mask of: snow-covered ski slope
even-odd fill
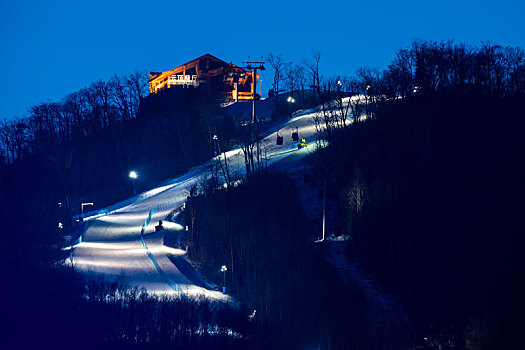
[[[213,290],[201,280],[196,281],[197,272],[187,263],[177,264],[172,263],[168,256],[172,253],[172,260],[179,261],[186,254],[185,250],[172,248],[163,245],[163,231],[155,232],[154,226],[169,214],[180,209],[186,198],[192,185],[197,184],[206,177],[209,164],[203,164],[180,177],[166,182],[158,187],[94,213],[91,217],[86,215],[86,228],[81,241],[73,247],[70,261],[74,264],[75,268],[91,277],[101,277],[110,280],[122,277],[132,286],[143,287],[153,294],[171,294],[180,293],[192,296],[201,295],[216,299],[227,299],[222,293]],[[264,138],[263,144],[267,152],[268,166],[280,162],[295,161],[314,151],[315,135],[314,113],[310,111],[296,116],[274,130]],[[240,148],[227,152],[230,169],[239,174],[245,174],[244,157]],[[296,127],[299,133],[299,139],[304,138],[310,146],[299,150],[291,136]],[[284,139],[283,145],[276,145],[277,130]],[[164,225],[172,225],[171,229],[184,230],[179,225],[165,221]],[[146,222],[151,212],[151,221]]]

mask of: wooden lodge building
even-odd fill
[[[256,100],[261,96],[256,93],[256,85],[259,78],[259,74],[253,80],[253,72],[246,70],[231,63],[227,63],[209,54],[204,55],[168,71],[162,72],[151,72],[149,81],[150,87],[150,93],[154,94],[162,90],[177,87],[196,87],[202,84],[213,84],[228,98],[236,101],[241,100],[251,100],[254,96]]]

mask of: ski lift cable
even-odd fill
[[[265,71],[263,71],[260,73],[263,81],[263,83],[267,89],[268,91],[270,88],[270,87],[268,83],[269,80],[268,79],[266,73],[265,75]]]

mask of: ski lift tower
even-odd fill
[[[256,121],[256,115],[255,102],[256,88],[257,70],[265,70],[265,67],[263,66],[264,62],[262,61],[250,61],[246,62],[247,66],[243,68],[254,71],[253,72],[252,81],[252,123],[253,125]]]

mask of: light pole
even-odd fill
[[[290,103],[290,118],[292,118],[293,114],[293,103],[295,103],[295,99],[293,97],[289,96],[286,101]]]
[[[324,178],[323,198],[323,202],[322,221],[322,238],[315,241],[317,243],[323,242],[325,240],[326,226],[326,187],[327,183],[326,174]]]
[[[326,223],[326,185],[327,181],[326,178],[326,174],[324,180],[323,200],[323,216],[322,225],[323,223],[322,230],[322,241],[326,240],[325,239]]]
[[[218,137],[215,133],[213,136],[214,144],[214,154],[216,158],[217,155],[217,147]]]
[[[223,294],[225,294],[226,290],[225,280],[225,276],[227,269],[227,268],[224,264],[221,268],[221,272],[223,272]]]
[[[135,186],[134,184],[135,180],[138,176],[136,172],[134,171],[130,171],[129,176],[131,179],[133,190],[133,195],[136,195]]]
[[[81,217],[83,222],[84,216],[84,206],[88,206],[89,205],[93,206],[94,204],[91,202],[82,202],[81,205]]]
[[[368,102],[369,92],[368,92],[371,87],[372,86],[368,85],[366,86],[365,95],[365,102],[366,116],[368,119],[369,115],[369,110],[368,106],[369,104]]]

